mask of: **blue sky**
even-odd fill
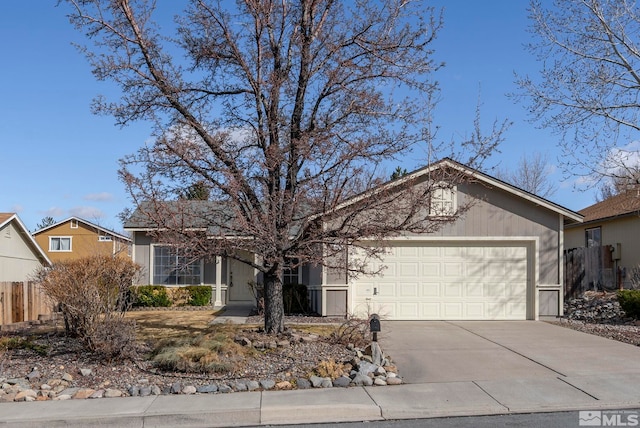
[[[0,145],[2,152],[0,212],[16,212],[31,231],[44,216],[60,220],[74,215],[118,231],[122,227],[117,215],[131,204],[117,175],[118,159],[136,150],[150,136],[149,124],[139,123],[120,129],[111,117],[93,115],[90,111],[91,100],[98,94],[114,94],[115,86],[95,80],[85,59],[71,43],[84,43],[83,36],[70,25],[66,17],[67,5],[55,6],[56,0],[3,1],[0,10],[0,43],[4,59],[0,74],[0,98],[2,102],[0,121]],[[528,122],[525,107],[513,103],[505,94],[516,91],[513,72],[535,74],[539,65],[522,46],[529,40],[526,0],[494,0],[488,1],[438,0],[431,3],[445,8],[444,27],[434,45],[437,59],[447,63],[434,77],[442,84],[442,99],[435,115],[436,123],[441,126],[439,137],[445,140],[470,134],[478,97],[481,96],[483,121],[487,127],[496,119],[513,121],[499,154],[494,155],[491,163],[514,169],[520,157],[536,152],[547,153],[553,163],[559,152],[557,148],[558,137]],[[578,210],[594,203],[594,191],[574,190],[572,180],[564,181],[560,170],[549,177],[561,183],[552,200],[570,209]],[[408,167],[418,166],[413,160],[407,160]]]

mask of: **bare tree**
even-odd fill
[[[617,174],[602,181],[598,189],[598,193],[595,198],[599,202],[631,190],[637,190],[640,186],[640,166],[636,166],[635,168],[631,167],[627,170],[618,172]]]
[[[55,224],[56,222],[53,217],[49,216],[47,216],[42,218],[40,222],[36,226],[36,231]]]
[[[419,145],[428,144],[428,122],[437,89],[431,74],[441,66],[432,59],[431,43],[441,25],[440,15],[420,2],[397,0],[343,2],[328,0],[243,0],[236,3],[194,0],[176,22],[177,32],[173,38],[158,33],[152,2],[128,0],[67,0],[75,8],[70,20],[96,43],[85,50],[98,78],[113,80],[121,86],[124,96],[117,102],[96,99],[95,111],[113,115],[122,126],[138,119],[155,123],[155,142],[121,160],[121,174],[139,213],[157,226],[164,242],[174,243],[192,258],[223,256],[243,261],[262,273],[264,280],[266,333],[283,331],[282,266],[306,263],[346,269],[353,274],[364,272],[364,263],[345,257],[346,249],[364,238],[380,239],[406,232],[433,232],[465,210],[464,203],[454,215],[434,219],[427,214],[432,187],[463,179],[455,170],[443,168],[422,186],[414,186],[411,174],[387,187],[383,163],[408,153]],[[500,140],[505,125],[496,122],[486,136],[476,121],[476,133],[455,147],[467,165],[478,167]],[[177,191],[202,181],[210,191],[209,202],[176,198]],[[361,245],[367,255],[375,255],[379,247]]]
[[[555,0],[552,5],[535,0],[530,5],[530,16],[536,41],[529,46],[530,51],[536,55],[542,64],[539,79],[521,75],[517,82],[524,91],[520,95],[529,100],[532,117],[544,127],[556,130],[562,135],[563,167],[570,174],[584,176],[589,186],[603,178],[625,176],[638,162],[638,144],[627,144],[637,138],[640,127],[640,10],[636,2],[631,0]]]
[[[557,191],[557,185],[550,177],[553,167],[549,162],[548,155],[537,152],[531,155],[523,155],[520,159],[517,168],[511,171],[507,170],[499,170],[496,174],[497,177],[521,189],[539,196],[545,198],[552,196]]]

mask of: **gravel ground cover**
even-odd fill
[[[102,360],[82,349],[76,340],[65,336],[63,327],[59,325],[54,328],[35,327],[23,331],[4,333],[0,337],[13,337],[25,340],[28,346],[18,349],[0,350],[0,379],[23,378],[35,370],[38,374],[37,382],[45,383],[53,379],[72,378],[67,382],[74,387],[98,389],[112,388],[127,392],[128,386],[145,384],[169,387],[176,382],[186,383],[196,386],[209,384],[213,382],[231,382],[235,380],[258,380],[268,378],[278,381],[307,376],[312,373],[321,361],[348,361],[354,357],[354,352],[343,345],[336,344],[321,336],[314,340],[297,341],[291,339],[291,346],[268,349],[248,356],[241,361],[236,361],[236,370],[222,374],[209,374],[159,371],[145,356],[151,350],[147,344],[141,344],[136,359],[114,362]],[[344,320],[315,317],[287,317],[286,322],[291,332],[296,332],[295,324],[325,324]],[[238,327],[237,334],[253,341],[268,340],[252,325]],[[260,325],[261,317],[251,317],[249,322]],[[276,339],[287,340],[292,338],[290,333]],[[80,371],[91,374],[83,376]],[[196,328],[191,333],[198,333]]]

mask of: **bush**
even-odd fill
[[[212,294],[211,287],[207,286],[192,286],[169,288],[158,285],[147,285],[134,287],[133,296],[133,306],[138,307],[159,307],[182,306],[188,305],[191,306],[206,306],[210,304]]]
[[[628,317],[632,317],[636,319],[640,318],[640,290],[621,290],[617,292],[618,301],[621,307],[625,312]]]
[[[309,312],[309,306],[308,293],[306,285],[300,284],[283,284],[283,294],[284,312],[287,314],[298,314],[303,313],[305,314]]]
[[[207,286],[189,286],[185,288],[189,293],[189,298],[187,304],[191,306],[207,306],[211,303],[212,293],[211,287]]]
[[[108,359],[129,356],[134,339],[133,328],[124,316],[130,305],[130,290],[135,277],[140,273],[140,267],[128,259],[106,255],[96,255],[73,260],[58,262],[48,269],[42,268],[37,274],[37,280],[48,297],[58,304],[63,314],[67,333],[79,338],[87,349],[97,353]],[[117,337],[111,336],[115,326],[119,329]]]
[[[172,301],[168,295],[166,287],[157,285],[147,285],[141,286],[134,287],[133,297],[133,306],[138,307],[168,307],[172,305]]]

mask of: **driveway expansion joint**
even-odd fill
[[[464,327],[460,325],[455,322],[450,321],[446,321],[446,323],[452,325],[470,333],[489,342],[501,347],[504,349],[509,351],[532,362],[565,378],[567,375],[552,368],[534,359],[496,341],[490,339],[482,335]]]
[[[600,401],[600,399],[592,394],[572,384],[565,379],[560,377],[558,377],[558,381],[559,380],[570,386],[575,389],[581,392],[598,401]]]
[[[502,403],[497,399],[490,393],[475,381],[472,381],[472,383],[493,400],[498,404],[503,407],[508,411],[506,412],[511,412],[511,409],[506,405]]]

